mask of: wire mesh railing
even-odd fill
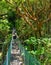
[[[24,47],[19,40],[18,45],[19,48],[21,53],[20,53],[23,59],[23,61],[24,65],[42,65],[40,63],[36,58],[36,56],[32,56]]]
[[[23,64],[26,65],[40,65],[40,62],[35,58],[37,57],[33,56],[29,53],[28,52],[24,47],[19,40],[17,40],[19,49],[20,49],[20,53],[23,59]],[[8,49],[4,62],[2,65],[10,65],[10,61],[11,53],[12,45],[12,41]],[[18,43],[18,41],[19,41],[19,42]]]
[[[3,61],[2,65],[10,65],[10,60],[11,54],[12,42],[11,42],[6,55],[4,62]]]

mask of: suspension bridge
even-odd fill
[[[3,61],[1,65],[40,65],[40,62],[35,58],[37,57],[33,56],[29,53],[28,52],[21,43],[21,42],[18,37],[15,41],[15,39],[13,39],[13,36],[10,43],[10,44],[8,48],[6,56],[4,60],[4,63]]]

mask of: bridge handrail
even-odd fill
[[[32,56],[24,47],[19,40],[18,38],[18,46],[21,52],[22,53],[20,53],[23,59],[24,65],[41,65],[39,61],[37,60],[36,56]]]
[[[4,62],[3,61],[2,65],[10,65],[10,60],[11,54],[12,44],[12,40],[11,42],[7,52]]]

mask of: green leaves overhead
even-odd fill
[[[13,22],[14,20],[14,23],[16,19],[16,15],[15,11],[9,10],[8,13],[8,20],[9,22]]]
[[[7,5],[5,1],[0,1],[0,14],[3,13],[7,13],[9,7],[8,3]]]

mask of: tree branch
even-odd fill
[[[17,10],[18,15],[22,17],[26,22],[27,23],[28,23],[33,30],[37,30],[37,28],[34,28],[33,24],[29,21],[28,22],[28,18],[24,15],[26,14],[20,12],[19,7]]]
[[[25,5],[22,4],[22,7],[24,11],[26,16],[35,21],[36,19],[37,21],[37,16],[36,18],[34,14],[34,16],[29,13],[27,8],[23,6]]]
[[[13,4],[7,0],[5,0],[6,2],[12,5],[15,5]]]

